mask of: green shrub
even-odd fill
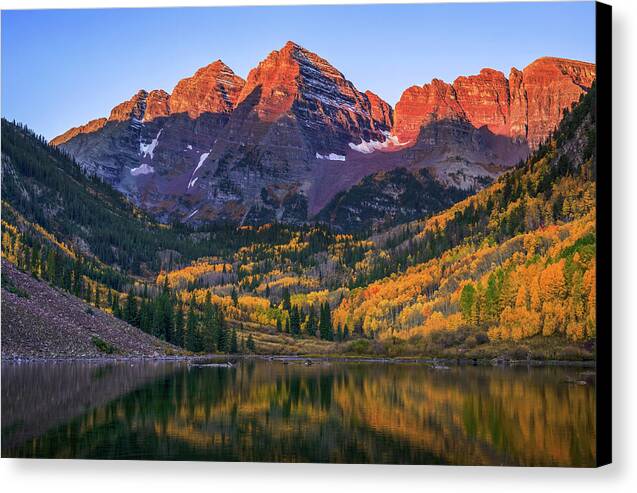
[[[371,351],[371,344],[369,340],[363,339],[358,339],[350,343],[348,347],[348,351],[358,354],[369,354]]]
[[[108,354],[112,354],[116,352],[116,347],[111,344],[107,342],[96,336],[92,336],[91,340],[95,347],[101,352]]]
[[[465,339],[464,343],[465,347],[470,349],[476,347],[478,344],[476,336],[472,335],[471,335]]]
[[[23,289],[18,287],[14,285],[12,281],[3,273],[1,280],[1,286],[8,291],[22,298],[29,299],[30,297],[29,293]]]
[[[475,334],[476,341],[478,346],[479,345],[486,344],[490,342],[490,340],[486,332],[479,332]]]

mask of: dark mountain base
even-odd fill
[[[443,210],[470,195],[473,191],[466,191],[455,188],[447,188],[436,181],[425,168],[411,172],[404,168],[397,168],[389,171],[377,173],[367,177],[347,191],[339,193],[316,217],[318,221],[331,225],[335,230],[358,231],[403,223],[424,217]]]

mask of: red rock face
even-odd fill
[[[421,87],[413,86],[407,89],[402,95],[400,100],[397,104],[394,117],[394,127],[393,132],[398,138],[401,143],[414,142],[418,136],[420,128],[433,120],[444,119],[467,118],[458,101],[455,89],[450,85],[438,79],[433,79],[431,83]]]
[[[528,116],[527,111],[528,107],[526,90],[524,86],[523,77],[523,72],[512,67],[509,77],[509,96],[510,100],[509,109],[509,136],[518,136],[524,138],[528,135]]]
[[[239,96],[238,103],[250,102],[254,101],[253,110],[261,121],[272,122],[291,109],[293,103],[298,95],[299,89],[297,79],[300,75],[300,67],[292,55],[295,48],[293,44],[287,44],[282,50],[273,52],[255,68],[250,71],[246,83]]]
[[[371,91],[367,90],[365,93],[369,100],[371,108],[371,116],[376,126],[382,130],[390,131],[393,125],[393,110],[391,106],[377,95]]]
[[[238,106],[247,105],[260,122],[272,123],[283,116],[293,117],[299,124],[309,142],[311,149],[328,152],[345,151],[348,141],[357,143],[362,139],[374,139],[383,141],[384,137],[379,130],[388,127],[388,119],[389,105],[374,95],[375,109],[367,95],[360,92],[336,69],[324,59],[292,42],[288,42],[281,50],[271,52],[268,57],[249,73],[246,84],[239,97]],[[318,135],[317,130],[323,131],[323,135]],[[374,119],[374,111],[378,118]]]
[[[493,134],[526,139],[531,148],[537,147],[555,128],[561,119],[563,110],[579,100],[580,95],[590,88],[595,78],[595,66],[588,63],[555,58],[541,58],[532,63],[522,71],[512,68],[508,81],[502,72],[484,68],[479,75],[457,78],[452,85],[436,79],[421,87],[414,86],[406,90],[396,106],[394,132],[401,142],[415,142],[422,126],[433,120],[444,118],[464,118],[477,128],[486,125]]]
[[[508,81],[501,72],[486,68],[481,70],[480,74],[475,76],[459,77],[454,81],[453,87],[456,92],[456,96],[469,121],[474,127],[479,128],[485,125],[494,133],[499,135],[507,134],[508,130],[507,122],[509,109],[509,92]]]
[[[54,145],[60,145],[83,133],[91,133],[101,128],[108,122],[122,122],[126,121],[151,122],[157,118],[183,113],[192,119],[196,119],[204,113],[219,113],[226,114],[232,112],[236,105],[239,94],[246,82],[237,75],[226,65],[219,60],[207,66],[200,69],[191,77],[181,80],[174,89],[172,95],[163,90],[139,91],[130,99],[116,106],[112,109],[109,117],[94,120],[82,126],[73,128],[50,141]]]
[[[140,90],[129,100],[119,104],[112,109],[109,118],[108,116],[108,121],[126,121],[132,119],[140,121],[143,119],[146,107],[146,102],[148,94],[145,90]]]
[[[591,85],[595,79],[595,65],[587,63],[557,58],[544,57],[535,61],[525,68],[522,73],[523,85],[526,93],[528,130],[526,137],[533,148],[543,141],[555,128],[561,119],[564,108],[570,108]]]
[[[149,92],[146,103],[146,107],[144,117],[144,121],[151,121],[159,117],[167,117],[170,113],[170,95],[162,90],[154,90]]]
[[[50,143],[52,145],[57,146],[67,141],[72,139],[80,134],[91,133],[103,128],[107,121],[107,118],[100,118],[89,121],[87,124],[80,126],[71,128],[67,131],[51,140]]]
[[[198,70],[193,76],[182,80],[176,85],[170,98],[170,105],[171,113],[186,113],[192,118],[196,118],[205,112],[216,113],[225,113],[230,112],[234,109],[239,95],[245,84],[244,80],[238,76],[225,64],[220,59]]]

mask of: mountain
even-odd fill
[[[478,189],[498,176],[504,168],[517,164],[549,136],[559,123],[565,109],[570,109],[591,86],[595,78],[595,64],[544,56],[520,71],[512,67],[508,80],[501,71],[485,68],[478,75],[459,77],[451,84],[435,79],[427,85],[409,87],[402,95],[396,106],[392,131],[400,142],[405,144],[404,159],[412,165],[429,167],[439,181],[453,187]]]
[[[211,292],[215,303],[223,306],[228,317],[241,323],[260,325],[269,336],[293,334],[299,341],[340,340],[335,350],[390,356],[423,355],[473,359],[593,359],[595,350],[596,150],[596,88],[594,84],[573,109],[566,112],[554,134],[518,166],[511,169],[482,190],[437,213],[368,236],[361,234],[329,234],[317,227],[256,241],[224,257],[203,258],[191,265],[158,275],[157,284],[166,282],[186,299],[192,294],[202,300]],[[403,213],[406,219],[423,206],[417,201],[434,196],[443,209],[446,190],[423,170],[418,173],[398,168],[364,178],[347,193],[338,194],[324,213],[334,214],[340,224],[371,221],[364,211],[380,210],[388,217]],[[325,303],[331,308],[330,322],[325,322]],[[331,322],[333,333],[319,329]],[[254,228],[268,230],[274,226]]]
[[[245,85],[245,81],[235,73],[219,59],[211,64],[198,70],[192,77],[181,80],[174,89],[172,95],[165,95],[166,105],[166,112],[156,116],[166,116],[172,114],[187,113],[190,118],[197,118],[205,113],[227,113],[232,111],[235,107],[242,90]],[[149,115],[149,119],[153,119],[153,115]]]
[[[329,218],[333,227],[345,230],[355,223],[338,223],[343,214],[332,214],[336,194],[359,193],[363,178],[375,175],[373,182],[390,191],[393,183],[381,184],[390,169],[405,168],[420,182],[423,167],[442,187],[471,193],[494,180],[503,170],[521,161],[549,135],[563,114],[590,87],[595,76],[595,65],[556,58],[540,58],[521,71],[512,69],[508,80],[501,72],[485,68],[476,76],[460,77],[451,84],[435,79],[429,84],[407,88],[395,109],[371,91],[361,92],[326,60],[291,41],[282,48],[272,52],[249,73],[245,82],[220,60],[198,70],[193,76],[180,81],[170,94],[160,90],[140,91],[129,100],[115,107],[108,117],[69,130],[50,142],[74,157],[87,173],[98,176],[130,197],[138,205],[163,222],[177,220],[198,224],[211,221],[238,224],[262,224],[276,221],[300,224],[309,220]],[[371,207],[363,224],[376,225],[383,221],[386,211]],[[434,197],[418,211],[437,212],[439,201]],[[397,214],[404,219],[411,214]]]
[[[573,109],[566,112],[555,133],[523,162],[480,191],[437,213],[368,236],[345,234],[330,235],[316,228],[266,242],[257,241],[222,258],[202,259],[192,265],[158,275],[157,284],[166,282],[177,291],[203,299],[208,291],[233,320],[265,326],[264,331],[271,335],[291,333],[301,340],[324,339],[342,341],[339,350],[378,355],[423,355],[473,359],[594,359],[596,331],[595,319],[596,235],[596,89],[594,84]],[[338,194],[330,211],[342,223],[370,220],[361,210],[383,209],[387,217],[400,212],[396,204],[405,204],[405,215],[422,206],[416,201],[430,195],[445,201],[437,182],[426,179],[426,169],[415,184],[414,174],[400,167],[365,179],[346,194]],[[330,305],[333,334],[320,332],[317,314],[325,319],[325,304]],[[388,194],[383,183],[392,183],[395,195]]]
[[[273,52],[249,73],[246,84],[239,97],[239,115],[231,117],[229,134],[237,145],[262,144],[267,132],[272,132],[271,124],[277,121],[277,127],[286,127],[300,134],[296,138],[302,137],[299,150],[304,150],[311,154],[309,158],[315,157],[316,153],[327,155],[331,152],[342,154],[347,152],[349,142],[360,140],[383,139],[382,132],[391,129],[391,122],[386,109],[388,105],[373,94],[374,106],[367,94],[362,93],[335,68],[324,59],[292,42],[288,42],[281,50]],[[276,143],[283,148],[289,143],[282,139]],[[295,159],[297,155],[291,154],[288,158]],[[270,137],[282,137],[278,133]],[[375,114],[380,120],[374,120]]]

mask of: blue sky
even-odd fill
[[[271,51],[292,40],[326,58],[361,90],[371,89],[393,105],[404,89],[414,84],[421,85],[436,77],[450,82],[459,75],[471,75],[486,67],[502,70],[507,76],[511,67],[522,68],[539,56],[557,56],[594,62],[594,2],[558,3],[442,4],[404,5],[131,9],[2,11],[2,116],[24,122],[47,139],[94,118],[107,115],[113,106],[129,98],[139,89],[161,88],[170,92],[179,79],[189,76],[198,68],[220,58],[242,77]]]

